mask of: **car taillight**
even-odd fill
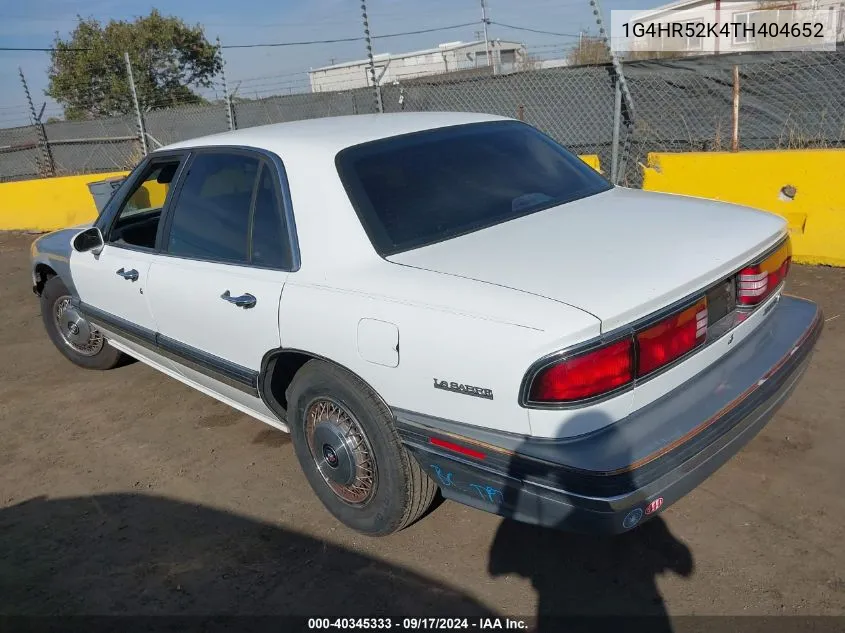
[[[529,397],[531,401],[560,403],[585,399],[611,391],[632,381],[634,372],[632,357],[633,340],[627,338],[590,352],[567,359],[547,367],[539,372],[532,381]]]
[[[672,363],[706,343],[709,319],[707,296],[693,304],[643,329],[637,328],[627,337],[543,367],[532,376],[526,404],[560,404],[577,402],[611,393]],[[737,306],[748,308],[760,304],[780,286],[788,274],[792,255],[790,239],[786,239],[776,250],[759,263],[743,268],[736,276]],[[741,310],[736,315],[737,324],[750,314],[750,310]],[[718,301],[713,304],[714,320],[720,319],[720,305]],[[733,306],[726,308],[722,305],[722,310],[733,310]]]
[[[706,298],[703,298],[694,305],[661,321],[636,335],[638,351],[637,376],[643,376],[677,359],[705,342],[707,333],[708,315]]]
[[[739,272],[737,280],[737,303],[741,306],[753,306],[763,302],[785,279],[788,273],[791,261],[791,243],[788,238],[776,251],[767,257],[764,261],[754,265],[746,267]]]
[[[694,304],[633,335],[582,354],[561,360],[538,371],[532,381],[528,396],[529,403],[563,403],[579,401],[609,393],[672,362],[706,342],[708,321],[707,300],[703,298]]]

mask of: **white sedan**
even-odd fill
[[[112,369],[125,353],[276,428],[289,432],[306,478],[329,511],[343,523],[366,534],[383,535],[402,529],[426,512],[438,488],[447,498],[523,521],[582,531],[620,532],[631,529],[688,493],[758,432],[798,382],[823,324],[817,305],[781,294],[792,254],[785,223],[777,216],[727,204],[615,187],[571,153],[529,125],[502,117],[452,113],[400,114],[313,120],[258,127],[178,143],[152,153],[132,172],[92,226],[50,233],[32,244],[32,272],[47,332],[62,354],[83,368]]]

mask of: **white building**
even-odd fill
[[[487,47],[483,40],[469,43],[459,42],[444,43],[435,48],[399,54],[384,53],[374,56],[377,83],[383,85],[424,75],[438,75],[456,71],[488,66]],[[309,71],[311,92],[339,91],[371,86],[372,82],[368,59],[322,67]],[[490,40],[491,58],[497,72],[508,72],[520,69],[528,59],[526,51],[522,43]]]
[[[551,59],[539,60],[531,64],[531,69],[537,70],[541,69],[565,67],[571,66],[572,64],[571,60],[564,58],[557,59]]]
[[[789,11],[812,11],[813,19],[836,29],[836,39],[841,42],[845,33],[845,0],[752,0],[678,0],[635,15],[630,21],[646,25],[669,21],[684,24],[759,24],[764,16],[767,20],[778,12],[786,16]],[[632,51],[645,50],[669,50],[695,54],[718,53],[736,53],[765,50],[763,43],[740,29],[732,27],[730,37],[685,37],[681,43],[674,37],[670,43],[666,38],[640,39],[633,42]],[[766,11],[765,16],[760,11]]]

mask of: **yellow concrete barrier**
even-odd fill
[[[96,206],[88,188],[89,183],[110,178],[126,176],[128,172],[112,172],[86,175],[40,179],[6,183],[0,183],[0,230],[51,231],[92,221],[97,217]],[[162,206],[166,188],[156,183],[148,183],[149,206]],[[599,156],[595,155],[582,155],[581,159],[595,170],[601,172]]]
[[[598,155],[580,155],[579,158],[592,168],[600,173],[603,173],[601,169],[600,160]]]
[[[4,183],[0,183],[0,230],[17,230],[50,231],[92,221],[97,217],[96,205],[88,187],[88,183],[111,178],[125,176],[127,172],[111,172],[76,176],[60,177]]]
[[[845,172],[845,150],[785,150],[781,151],[752,151],[732,153],[715,152],[678,154],[652,153],[648,155],[648,164],[644,171],[644,189],[713,199],[745,205],[775,213],[787,219],[791,233],[794,261],[803,263],[845,266],[845,187],[842,183]]]
[[[839,181],[845,172],[845,150],[786,150],[730,153],[715,152],[678,154],[650,153],[644,173],[644,189],[703,197],[741,204],[775,213],[787,219],[792,236],[793,255],[796,262],[845,266],[845,189]],[[87,183],[126,175],[127,171],[106,173],[32,180],[0,184],[0,230],[50,231],[91,221],[96,218],[97,211]],[[163,202],[163,186],[150,185],[150,202]],[[597,155],[581,155],[580,159],[598,171],[602,170]]]

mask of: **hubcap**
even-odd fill
[[[104,342],[102,334],[85,320],[71,305],[71,297],[63,296],[58,298],[54,304],[53,313],[54,322],[65,344],[78,353],[87,356],[94,356],[102,349]]]
[[[377,481],[376,465],[372,448],[359,422],[346,408],[330,398],[319,398],[311,402],[306,409],[306,436],[311,454],[322,477],[331,490],[342,500],[353,505],[361,505],[367,502],[375,492]]]

